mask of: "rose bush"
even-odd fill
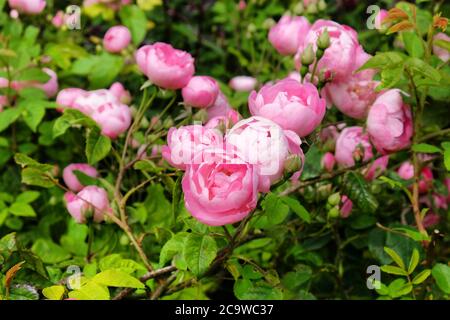
[[[31,299],[71,300],[144,299],[448,299],[450,292],[449,242],[450,164],[449,118],[450,83],[448,15],[450,4],[443,1],[408,3],[400,1],[378,1],[381,10],[365,16],[367,4],[361,1],[213,1],[82,0],[80,11],[67,9],[71,1],[35,0],[0,0],[0,300]],[[381,266],[381,282],[368,283],[365,274],[369,265]],[[74,287],[66,281],[74,265],[83,273],[80,286]]]

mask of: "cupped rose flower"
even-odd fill
[[[370,143],[368,134],[364,133],[364,129],[361,127],[355,126],[346,128],[341,132],[336,142],[335,158],[338,163],[344,167],[350,167],[355,165],[355,160],[362,161],[364,162],[370,160],[373,156],[372,147]]]
[[[46,5],[46,1],[44,0],[8,0],[9,5],[12,9],[16,9],[18,12],[30,15],[35,15],[41,13],[44,9]]]
[[[313,85],[309,83],[302,84],[292,79],[284,79],[277,82],[273,85],[266,85],[261,88],[258,93],[254,90],[249,97],[249,109],[253,116],[260,116],[269,119],[277,123],[284,129],[294,131],[301,137],[307,136],[320,124],[324,117],[326,109],[326,103],[324,99],[320,98],[317,88]]]
[[[258,193],[258,175],[255,166],[246,162],[233,152],[234,148],[210,148],[198,157],[202,160],[196,164],[188,165],[182,181],[182,188],[184,193],[185,205],[194,218],[205,224],[212,226],[218,226],[235,223],[245,218],[250,212],[256,208]]]
[[[113,104],[106,104],[98,108],[95,113],[92,114],[92,119],[100,126],[102,134],[112,139],[116,138],[121,134],[127,131],[127,130],[131,124],[132,117],[131,110],[127,105],[118,102]]]
[[[213,147],[223,147],[223,138],[221,134],[218,130],[206,128],[200,125],[192,125],[188,126],[183,126],[179,128],[174,127],[170,128],[167,137],[167,145],[162,147],[162,157],[173,166],[182,170],[186,170],[186,165],[193,164],[194,159],[206,149]]]
[[[63,171],[63,179],[66,185],[71,191],[75,192],[79,192],[84,187],[79,181],[77,177],[74,173],[74,171],[78,171],[82,172],[87,175],[94,178],[98,176],[97,170],[93,167],[88,164],[82,163],[74,163],[67,166]]]
[[[268,38],[270,42],[278,52],[282,55],[294,55],[297,51],[301,44],[302,44],[307,33],[309,31],[310,25],[308,21],[305,17],[301,16],[297,16],[293,17],[286,15],[284,15],[277,24],[271,27]]]
[[[340,216],[343,218],[348,218],[350,215],[352,211],[353,207],[353,203],[346,195],[342,195],[341,199],[340,210]]]
[[[297,155],[303,166],[303,153],[300,147],[301,141],[297,134],[288,130],[284,130],[274,122],[268,119],[256,116],[239,121],[225,136],[226,144],[236,147],[237,151],[241,158],[256,166],[259,177],[259,185],[258,190],[262,192],[268,192],[271,185],[282,177],[286,160],[290,154]],[[299,174],[303,170],[300,167]]]
[[[124,49],[130,44],[131,40],[131,34],[130,30],[126,27],[122,25],[117,25],[119,26],[114,26],[108,29],[103,39],[103,45],[106,51],[113,53],[118,53]]]
[[[445,62],[447,62],[450,58],[450,52],[447,50],[435,44],[433,44],[433,53],[440,59]],[[443,41],[450,42],[450,37],[444,33],[440,32],[433,37],[433,41],[441,40]]]
[[[237,76],[232,78],[229,82],[229,86],[234,90],[240,92],[249,92],[253,90],[256,86],[257,84],[257,80],[253,77],[241,75],[242,76]]]
[[[419,193],[425,193],[432,188],[433,176],[432,170],[428,167],[424,167],[421,172],[419,180]],[[413,164],[409,161],[404,161],[401,165],[397,171],[399,177],[405,180],[409,180],[414,178],[414,168]]]
[[[88,215],[92,214],[94,222],[102,222],[104,219],[104,215],[108,212],[112,212],[106,190],[96,186],[86,186],[81,191],[76,194],[68,191],[65,195],[66,207],[70,214],[75,219],[77,223],[86,223],[87,221]]]
[[[170,44],[159,42],[149,45],[145,45],[138,50],[135,57],[139,68],[149,79],[154,84],[165,89],[180,89],[187,85],[195,71],[194,64],[194,60],[190,54],[184,51],[173,48]]]
[[[184,102],[186,105],[198,108],[207,108],[213,105],[217,98],[219,93],[219,87],[217,81],[211,77],[207,76],[195,76],[190,79],[188,84],[182,89],[182,95]]]
[[[371,181],[373,180],[382,174],[387,168],[389,160],[389,156],[385,155],[375,160],[365,172],[364,176],[367,181]]]
[[[333,21],[319,19],[311,27],[305,38],[304,44],[300,46],[295,58],[297,68],[298,70],[301,66],[300,56],[304,49],[310,44],[311,44],[316,52],[317,48],[317,40],[324,31],[327,30],[330,38],[330,45],[324,52],[324,54],[318,63],[317,68],[318,72],[323,72],[330,71],[334,80],[338,81],[347,78],[349,74],[355,70],[354,64],[356,63],[356,59],[357,51],[360,50],[356,31],[345,25],[341,25]]]
[[[413,128],[411,111],[409,106],[404,104],[399,90],[395,89],[391,89],[380,95],[375,101],[369,110],[367,121],[367,129],[372,142],[378,151],[383,154],[393,152],[407,148],[411,143],[411,139],[413,132]]]
[[[331,152],[326,152],[323,156],[321,161],[321,165],[326,171],[331,172],[333,169],[336,163],[336,160],[334,156]]]
[[[79,96],[87,94],[87,91],[77,88],[65,88],[67,89],[62,89],[58,94],[56,98],[56,102],[58,105],[57,111],[61,112],[66,108],[72,108],[74,102]]]

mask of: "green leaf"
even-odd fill
[[[388,254],[397,265],[404,270],[405,270],[405,265],[401,257],[393,250],[387,247],[384,247],[384,251]]]
[[[14,122],[18,119],[22,112],[22,109],[18,108],[7,108],[7,109],[1,112],[0,113],[0,132],[1,132],[7,128]]]
[[[124,64],[124,59],[120,56],[114,55],[104,52],[99,58],[94,67],[90,71],[88,78],[93,89],[108,87],[110,85],[121,71]]]
[[[432,275],[436,282],[438,286],[444,293],[449,294],[450,294],[450,267],[447,265],[441,263],[437,263],[432,269]]]
[[[269,221],[273,225],[279,224],[283,222],[286,218],[289,213],[289,207],[283,202],[281,198],[273,193],[268,193],[263,202],[262,206]]]
[[[132,35],[133,44],[137,45],[142,42],[145,37],[147,28],[147,19],[144,11],[141,10],[138,6],[134,5],[130,5],[126,6],[123,6],[119,13],[120,18],[122,22],[130,31]]]
[[[90,128],[97,126],[95,122],[90,118],[79,111],[75,109],[65,109],[63,115],[58,118],[54,123],[53,128],[53,138],[57,137],[64,134],[70,127],[77,125],[77,126],[81,125]]]
[[[421,143],[420,144],[416,144],[412,145],[411,149],[416,152],[425,153],[441,153],[442,151],[441,149],[435,146],[429,144]]]
[[[427,270],[424,270],[418,274],[413,278],[412,283],[415,285],[417,285],[423,282],[430,276],[431,272],[431,270],[429,269],[425,269]]]
[[[391,230],[404,232],[404,236],[408,237],[418,242],[426,241],[430,241],[430,236],[424,234],[416,230],[412,230],[408,228],[404,227],[396,227]]]
[[[98,162],[104,158],[109,154],[111,147],[111,140],[107,137],[102,135],[98,128],[92,128],[89,132],[86,141],[86,147],[85,151],[89,164],[94,164]]]
[[[360,67],[357,71],[360,71],[368,69],[384,69],[395,64],[398,68],[402,64],[406,57],[407,56],[398,52],[385,52],[381,53],[379,52],[367,61],[364,65]]]
[[[23,168],[28,167],[33,168],[39,170],[43,172],[50,171],[53,169],[53,166],[48,164],[42,164],[28,156],[24,154],[20,153],[16,153],[14,157],[15,162],[18,164]]]
[[[13,80],[20,81],[37,81],[43,83],[45,83],[50,80],[50,76],[39,68],[28,68],[30,69],[26,69],[19,74],[20,75]]]
[[[40,238],[34,243],[31,249],[33,253],[40,257],[44,263],[53,264],[61,262],[70,258],[70,254],[68,253],[61,247],[50,240]]]
[[[405,66],[412,70],[414,72],[412,73],[417,73],[424,77],[432,80],[436,82],[438,82],[441,80],[441,76],[439,72],[433,67],[422,60],[417,58],[408,58],[405,62]]]
[[[45,297],[50,300],[62,300],[65,290],[64,286],[60,285],[57,285],[49,287],[43,289],[42,292]]]
[[[443,147],[444,151],[444,164],[448,172],[449,170],[450,172],[450,142],[444,142],[440,145]]]
[[[450,41],[443,40],[441,39],[435,39],[437,40],[433,40],[433,45],[435,45],[446,50],[450,52]]]
[[[287,196],[284,196],[280,198],[284,203],[288,205],[290,209],[296,213],[300,218],[308,223],[312,222],[311,221],[311,216],[310,214],[298,200]]]
[[[424,53],[423,46],[423,40],[413,31],[406,31],[401,33],[405,47],[406,50],[411,57],[419,58],[423,57]]]
[[[107,286],[116,287],[123,287],[141,289],[145,288],[144,284],[134,277],[122,271],[112,269],[101,272],[94,276],[92,280],[99,284]]]
[[[29,100],[24,100],[27,102],[23,102],[24,109],[23,114],[23,118],[25,122],[33,132],[36,132],[38,126],[41,122],[45,115],[45,103],[47,102],[40,100],[33,102]]]
[[[80,288],[80,289],[69,292],[68,297],[79,300],[109,300],[110,298],[109,290],[106,286],[99,284],[94,281],[89,281]]]
[[[235,282],[234,288],[234,292],[236,297],[241,300],[280,300],[284,297],[282,291],[278,288],[270,285],[264,281],[253,282],[247,279],[240,279]]]
[[[169,261],[177,254],[183,253],[186,241],[189,237],[189,233],[185,232],[181,232],[176,234],[173,237],[165,243],[161,250],[160,255],[160,265],[163,265]]]
[[[211,237],[207,235],[202,235],[190,234],[186,241],[184,249],[184,258],[187,264],[188,268],[192,271],[194,275],[198,276],[206,272],[211,263],[217,255],[217,246],[215,240]]]
[[[27,217],[36,217],[36,213],[32,207],[29,204],[20,202],[14,202],[9,209],[9,212],[16,216]]]
[[[419,256],[419,251],[415,248],[414,247],[413,253],[411,257],[411,259],[409,263],[408,270],[408,274],[412,274],[415,269],[417,266],[419,262],[420,254]]]
[[[40,193],[36,191],[25,191],[18,196],[15,201],[18,202],[26,203],[30,203],[36,200],[40,195]]]
[[[25,184],[30,185],[37,186],[45,188],[50,188],[55,186],[55,182],[46,174],[41,170],[33,168],[26,168],[22,170],[22,172],[21,176],[22,176],[21,182]]]
[[[381,269],[382,271],[390,274],[406,276],[407,274],[408,273],[404,270],[400,268],[395,266],[385,265],[381,267]]]
[[[345,175],[344,180],[344,192],[358,207],[363,213],[374,213],[378,207],[378,202],[376,198],[370,193],[368,184],[367,183],[361,174],[351,171]]]

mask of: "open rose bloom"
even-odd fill
[[[46,0],[8,0],[8,4],[12,9],[16,9],[19,13],[21,13],[29,15],[35,15],[40,13],[45,9],[46,5]]]

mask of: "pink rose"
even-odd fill
[[[227,99],[223,93],[219,91],[217,99],[215,101],[212,106],[206,109],[207,113],[207,119],[208,121],[214,118],[220,117],[223,118],[231,119],[232,121],[237,122],[241,117],[239,113],[231,107]]]
[[[81,95],[87,94],[87,91],[77,88],[67,88],[62,90],[58,93],[58,94],[56,98],[56,102],[60,107],[56,109],[60,112],[61,112],[67,107],[71,108],[76,98]]]
[[[433,53],[443,61],[446,62],[450,59],[450,52],[445,49],[434,44],[433,47]],[[433,41],[440,40],[447,41],[447,43],[450,42],[450,37],[448,36],[444,33],[440,32],[433,37]]]
[[[261,88],[259,92],[253,91],[249,97],[249,108],[252,115],[264,117],[273,121],[280,125],[283,129],[295,131],[301,137],[307,136],[320,124],[324,117],[326,109],[326,101],[320,97],[316,87],[309,83],[301,84],[295,80],[289,79],[284,79],[277,82],[273,85],[266,85]]]
[[[355,70],[354,65],[357,62],[355,58],[359,49],[359,45],[356,31],[349,27],[344,25],[341,25],[333,21],[319,19],[311,27],[305,38],[304,44],[300,46],[295,58],[297,68],[300,69],[300,57],[302,52],[309,44],[313,45],[314,50],[317,50],[317,41],[320,35],[326,30],[328,31],[330,38],[330,46],[325,50],[323,55],[318,64],[318,71],[331,71],[334,80],[338,81],[347,78],[349,74]]]
[[[32,15],[38,14],[42,12],[44,9],[46,5],[46,1],[44,0],[8,0],[9,6],[13,9],[15,9],[21,13]]]
[[[170,128],[167,137],[167,145],[162,147],[162,154],[165,160],[169,162],[173,166],[180,169],[185,170],[186,165],[193,164],[194,158],[210,147],[223,147],[223,138],[218,130],[206,128],[200,125],[191,125],[189,126],[183,126],[178,129],[174,127]]]
[[[419,193],[426,193],[431,187],[432,189],[433,175],[432,170],[428,167],[424,167],[421,172],[420,178],[419,181]],[[404,161],[401,165],[397,171],[397,173],[401,178],[405,180],[409,180],[414,178],[414,168],[412,163],[408,161]]]
[[[109,89],[109,90],[121,103],[125,104],[129,104],[131,101],[131,97],[130,92],[125,89],[123,85],[119,82],[114,82],[116,83],[113,83]]]
[[[185,104],[189,106],[200,108],[207,108],[213,105],[217,98],[219,93],[219,87],[217,81],[212,78],[208,76],[195,76],[190,79],[188,84],[182,89],[182,96]]]
[[[334,156],[331,152],[326,152],[322,158],[321,164],[324,169],[329,172],[331,172],[335,166],[336,160]]]
[[[378,30],[383,29],[383,21],[388,15],[388,11],[383,9],[379,11],[379,12],[375,18],[375,28]]]
[[[281,18],[277,24],[272,27],[269,32],[269,41],[281,55],[294,55],[297,51],[301,44],[302,44],[307,33],[309,31],[310,25],[308,21],[305,17],[301,16],[297,16],[293,17],[286,15]]]
[[[95,186],[86,186],[77,194],[67,192],[64,197],[65,197],[67,209],[77,223],[86,223],[88,214],[92,213],[94,222],[102,222],[104,219],[104,215],[108,212],[112,213],[112,209],[110,207],[107,192],[102,188]]]
[[[380,95],[375,101],[369,111],[367,119],[367,129],[373,144],[380,153],[385,154],[407,148],[411,143],[411,139],[413,132],[413,128],[411,111],[409,106],[404,104],[399,90],[395,89],[391,89]]]
[[[112,139],[116,138],[121,134],[127,131],[127,130],[131,124],[132,118],[130,108],[126,105],[119,102],[112,104],[108,103],[98,108],[92,115],[92,119],[100,126],[102,134]]]
[[[341,165],[345,167],[350,167],[355,165],[355,159],[365,162],[369,160],[373,157],[372,147],[370,143],[368,134],[363,132],[364,131],[362,127],[355,126],[343,129],[336,142],[336,146],[335,155],[336,161]]]
[[[379,158],[374,161],[366,171],[365,174],[365,178],[368,182],[373,180],[382,174],[387,168],[389,160],[389,156],[387,155]]]
[[[63,11],[59,10],[54,16],[51,21],[53,25],[57,28],[59,28],[63,26],[65,21],[65,15]]]
[[[97,170],[93,167],[87,164],[81,163],[74,163],[67,166],[63,171],[63,179],[66,185],[71,191],[75,192],[79,192],[84,187],[79,181],[77,177],[74,173],[75,170],[80,171],[87,175],[91,177],[97,177],[98,175]]]
[[[233,152],[233,148],[227,148],[227,152],[221,148],[213,149],[205,151],[211,155],[204,157],[203,161],[198,164],[188,165],[182,181],[182,188],[184,193],[185,205],[194,218],[205,224],[212,226],[218,226],[235,223],[243,219],[256,207],[258,194],[258,175],[254,166],[241,159]]]
[[[268,119],[256,116],[238,122],[226,135],[225,138],[226,143],[235,147],[240,157],[249,163],[255,165],[259,176],[259,185],[258,190],[262,192],[269,192],[271,184],[282,178],[284,170],[285,161],[290,154],[298,155],[303,164],[303,153],[300,147],[301,141],[299,137],[294,132],[282,129],[280,126]]]
[[[234,90],[240,92],[249,92],[255,88],[257,84],[257,80],[253,77],[247,76],[237,76],[232,78],[229,82],[229,86]]]
[[[189,81],[192,77],[195,71],[194,66],[194,60],[190,54],[181,50],[175,49],[169,44],[158,42],[151,45],[146,45],[140,48],[136,53],[136,60],[140,70],[148,77],[151,82],[165,89],[180,89],[187,85]]]
[[[19,91],[25,88],[30,87],[38,88],[44,91],[48,97],[53,97],[58,91],[58,81],[57,74],[52,70],[48,68],[43,68],[42,71],[49,75],[50,79],[45,83],[41,83],[37,81],[12,81],[11,86],[14,90]]]
[[[120,25],[114,26],[108,29],[103,39],[103,45],[106,51],[113,53],[118,53],[124,49],[130,44],[131,40],[131,33],[127,27]]]
[[[342,195],[341,200],[340,210],[340,214],[342,218],[348,218],[350,215],[352,211],[353,207],[353,203],[346,195]]]

